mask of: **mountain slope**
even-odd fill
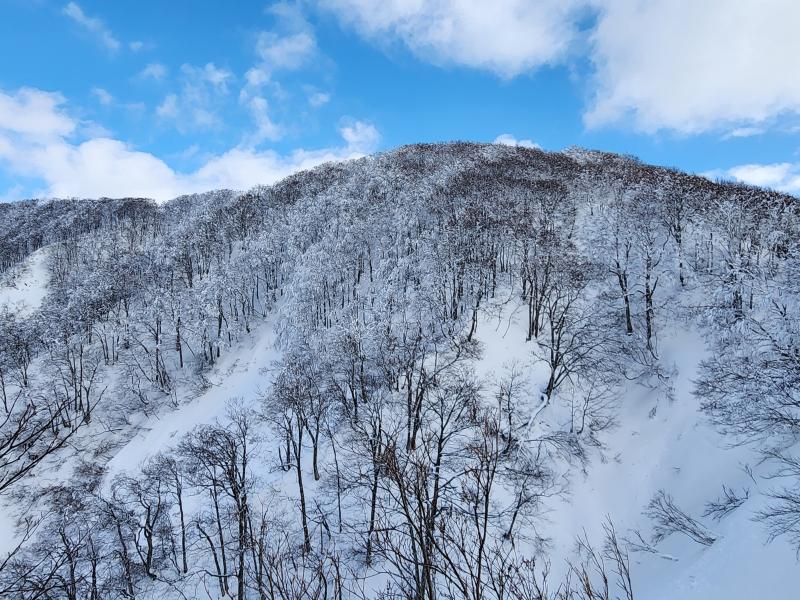
[[[740,185],[721,184],[609,154],[574,150],[559,154],[489,144],[414,145],[352,162],[331,164],[243,194],[225,191],[179,198],[162,206],[145,200],[37,201],[4,207],[2,264],[8,272],[27,260],[47,294],[2,312],[0,364],[5,415],[0,441],[0,488],[9,552],[22,545],[0,569],[0,589],[9,597],[250,597],[585,598],[610,581],[609,597],[791,598],[796,571],[793,490],[800,479],[792,454],[800,428],[800,372],[797,359],[797,212],[794,198]],[[712,510],[725,485],[729,499]]]

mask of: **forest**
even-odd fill
[[[147,199],[41,199],[0,205],[0,539],[0,598],[16,599],[225,598],[271,600],[628,600],[651,598],[655,573],[737,547],[745,558],[771,550],[786,557],[778,589],[797,589],[800,524],[800,215],[795,197],[647,165],[632,157],[578,149],[556,152],[488,144],[452,143],[408,146],[357,160],[328,164],[243,193],[220,189],[159,204]],[[625,469],[654,450],[645,434],[632,441],[626,423],[633,412],[656,431],[662,418],[679,413],[722,449],[717,479],[696,483],[696,500],[655,482],[642,498],[631,478],[626,503],[583,520],[577,507],[571,514],[576,534],[557,539],[560,501],[582,507],[580,480],[609,468]],[[41,256],[45,281],[41,301],[3,306],[1,291],[23,281],[35,256]],[[691,376],[674,366],[681,353],[700,357]],[[697,464],[705,459],[703,448],[674,441]],[[734,540],[735,517],[758,533]],[[677,341],[688,332],[704,347],[682,347]]]

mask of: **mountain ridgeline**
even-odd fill
[[[794,452],[800,431],[800,224],[796,198],[744,185],[720,183],[613,154],[576,150],[557,153],[495,145],[456,143],[408,146],[366,158],[323,166],[244,193],[221,190],[158,203],[143,198],[36,200],[0,205],[0,275],[5,288],[20,287],[33,255],[44,255],[43,299],[0,309],[0,508],[7,516],[0,524],[0,598],[187,598],[564,600],[657,597],[646,590],[673,561],[739,543],[715,531],[740,513],[763,537],[781,545],[791,564],[800,545],[800,459]],[[575,496],[577,481],[617,452],[614,437],[640,405],[650,421],[690,405],[691,423],[755,456],[747,490],[722,477],[697,490],[706,507],[684,506],[675,490],[658,487],[580,526],[584,534],[561,541],[546,517],[558,501]],[[698,356],[692,377],[675,368],[674,341],[689,331],[700,337],[704,347],[679,349]],[[786,591],[799,572],[785,572]],[[638,572],[640,555],[654,559]],[[668,546],[677,537],[690,546]]]

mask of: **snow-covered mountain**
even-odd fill
[[[160,206],[145,199],[40,200],[0,205],[0,598],[385,598],[499,600],[796,598],[800,541],[800,319],[800,225],[796,198],[645,165],[629,157],[572,149],[561,154],[508,146],[458,143],[410,146],[363,159],[327,165],[245,193],[225,191],[182,197]]]

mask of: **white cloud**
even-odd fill
[[[269,108],[267,100],[260,96],[256,96],[248,100],[248,106],[256,124],[256,132],[249,137],[247,141],[248,145],[254,146],[259,144],[265,140],[275,140],[280,139],[282,132],[280,128],[271,119],[269,113]]]
[[[380,139],[380,135],[377,129],[371,124],[361,121],[345,120],[340,128],[340,133],[350,149],[364,153],[372,152],[378,146]]]
[[[233,78],[232,72],[225,68],[219,68],[213,63],[207,63],[204,67],[199,68],[186,64],[182,66],[183,73],[194,79],[206,82],[213,86],[217,92],[224,94],[228,93],[227,86],[228,82]]]
[[[725,135],[723,139],[736,138],[742,138],[751,137],[763,134],[766,128],[754,126],[745,126],[743,127],[738,127],[734,129]]]
[[[265,9],[277,20],[275,30],[257,32],[254,50],[259,62],[245,73],[246,86],[256,90],[269,82],[272,74],[280,70],[295,70],[307,65],[318,53],[317,42],[312,28],[296,5],[279,3]]]
[[[512,77],[545,64],[557,63],[567,55],[578,31],[577,17],[586,0],[494,0],[490,2],[477,2],[465,0],[322,0],[322,6],[336,13],[341,21],[353,27],[364,36],[376,41],[399,40],[418,56],[437,64],[456,64],[491,71],[505,77]]]
[[[541,149],[541,146],[529,139],[524,139],[518,140],[511,134],[505,133],[496,137],[493,143],[511,146],[517,146],[534,149]]]
[[[76,130],[77,123],[65,114],[60,108],[65,102],[65,98],[59,93],[51,93],[29,88],[23,88],[12,94],[6,94],[0,91],[0,131],[15,135],[19,135],[39,139],[48,139],[68,136]]]
[[[591,35],[592,59],[596,68],[596,98],[584,118],[590,127],[631,119],[637,129],[647,132],[669,129],[685,133],[696,133],[734,126],[753,126],[786,112],[800,112],[800,78],[796,77],[800,43],[797,26],[800,21],[800,3],[794,0],[602,0],[597,0],[601,7],[597,25]]]
[[[326,104],[330,101],[330,94],[322,92],[316,91],[310,94],[308,99],[309,105],[315,108],[318,108]]]
[[[138,74],[138,78],[145,79],[149,78],[158,81],[162,80],[167,74],[168,70],[163,64],[157,63],[150,63],[144,67],[144,69]]]
[[[589,128],[629,122],[635,130],[651,133],[664,129],[686,134],[733,131],[741,133],[776,125],[775,120],[787,114],[800,113],[800,79],[797,75],[797,58],[800,54],[800,1],[791,0],[498,0],[483,2],[467,0],[321,0],[321,6],[339,17],[340,21],[381,46],[400,41],[420,58],[439,65],[453,64],[491,71],[503,77],[514,77],[547,64],[564,64],[579,53],[586,53],[593,66],[588,89],[591,101],[583,117]]]
[[[175,173],[161,160],[150,154],[133,150],[123,142],[107,138],[95,138],[76,145],[67,143],[35,149],[29,159],[29,169],[47,182],[49,194],[59,197],[82,196],[130,196],[159,197],[163,194],[170,195],[177,191]]]
[[[275,29],[268,31],[259,31],[255,39],[255,53],[258,61],[244,73],[244,84],[239,91],[239,101],[252,115],[255,125],[255,131],[245,136],[242,143],[253,148],[265,140],[277,140],[283,135],[283,129],[272,120],[264,88],[269,88],[271,98],[278,101],[285,100],[288,96],[280,83],[272,78],[274,72],[296,70],[309,64],[318,52],[316,40],[313,30],[306,20],[297,4],[277,3],[264,10],[275,18]]]
[[[307,63],[316,51],[316,42],[312,32],[303,31],[287,35],[281,35],[271,32],[263,32],[259,33],[256,44],[256,51],[264,66],[265,70],[269,72],[280,69],[292,70],[300,67]]]
[[[42,179],[44,185],[43,194],[61,197],[141,196],[164,200],[183,194],[217,188],[247,189],[257,184],[269,184],[298,170],[310,168],[323,162],[354,158],[374,150],[380,136],[372,125],[357,121],[349,122],[339,129],[345,144],[340,146],[316,150],[297,149],[287,154],[239,147],[209,158],[196,170],[186,173],[176,171],[155,155],[134,149],[122,141],[104,137],[92,138],[81,141],[71,140],[79,125],[63,108],[63,96],[26,88],[14,94],[0,93],[0,162],[12,175]]]
[[[107,49],[113,52],[118,51],[121,45],[110,30],[106,26],[103,21],[98,18],[87,16],[76,2],[70,2],[63,8],[62,13],[96,37]]]
[[[311,29],[295,5],[277,4],[266,10],[277,17],[283,33],[272,31],[262,31],[257,34],[255,45],[255,52],[259,61],[244,74],[245,85],[240,89],[239,98],[240,104],[247,107],[253,118],[255,125],[255,131],[245,136],[243,143],[249,147],[254,147],[266,140],[279,140],[283,133],[282,128],[275,123],[270,116],[268,103],[264,95],[264,88],[269,85],[274,92],[273,97],[282,93],[281,85],[272,79],[273,72],[280,70],[293,70],[298,69],[308,63],[317,51],[316,40]]]
[[[92,93],[98,100],[102,105],[107,106],[111,105],[113,102],[113,97],[108,91],[103,88],[98,87],[94,87],[91,91]]]
[[[156,109],[156,113],[160,118],[169,119],[176,118],[178,114],[178,100],[176,94],[169,94]]]
[[[778,187],[792,182],[792,177],[797,175],[797,167],[789,163],[762,164],[749,164],[734,167],[728,171],[735,179],[759,186],[766,187]]]
[[[270,150],[258,152],[241,148],[235,148],[220,156],[212,158],[196,171],[185,178],[186,189],[205,190],[221,188],[225,187],[244,190],[258,184],[267,184],[272,183],[300,170],[309,169],[325,162],[338,161],[360,157],[375,149],[362,146],[355,147],[347,143],[345,146],[315,150],[297,149],[286,155],[282,155]]]
[[[793,163],[783,162],[768,164],[746,164],[737,166],[724,170],[717,170],[704,173],[707,178],[733,180],[761,187],[766,187],[791,194],[800,195],[800,163]]]
[[[244,106],[250,113],[254,121],[255,129],[244,136],[242,144],[248,147],[255,147],[267,140],[278,141],[283,135],[283,128],[273,121],[268,101],[259,91],[259,86],[252,86],[248,84],[240,90],[239,99],[240,105]],[[250,71],[245,77],[249,79]]]
[[[145,44],[141,41],[136,40],[129,43],[129,49],[133,52],[137,52],[143,49],[144,45]]]
[[[267,83],[270,79],[270,75],[264,68],[258,67],[252,67],[245,74],[245,79],[248,87],[254,88],[258,88]]]
[[[156,110],[157,116],[164,120],[172,121],[177,129],[183,132],[194,129],[206,129],[216,127],[222,123],[217,113],[229,92],[228,84],[234,80],[234,74],[226,68],[217,66],[212,62],[201,67],[188,64],[181,65],[180,92],[167,94]]]

